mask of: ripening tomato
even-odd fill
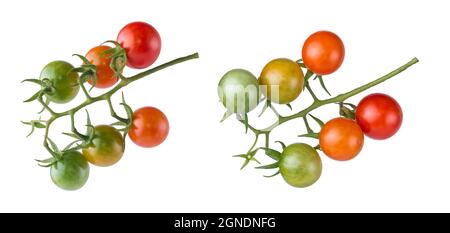
[[[117,42],[125,49],[127,57],[127,66],[134,68],[140,69],[145,68],[153,64],[159,56],[161,48],[161,39],[159,34],[155,28],[149,24],[144,22],[134,22],[128,24],[124,27],[120,31],[117,38]]]
[[[93,140],[91,146],[87,147],[82,150],[84,157],[91,163],[97,166],[105,167],[110,166],[118,162],[122,157],[124,152],[125,146],[123,138],[119,131],[113,127],[108,125],[99,125],[95,127],[95,132]]]
[[[133,114],[133,119],[131,128],[128,134],[131,140],[137,145],[148,148],[157,146],[163,142],[167,138],[169,130],[169,123],[167,117],[159,109],[152,107],[144,107],[136,110]]]
[[[111,47],[104,45],[93,47],[85,56],[89,62],[96,66],[96,70],[97,78],[95,87],[100,88],[108,88],[114,85],[118,81],[118,77],[116,76],[114,71],[110,68],[111,59],[109,54],[105,54],[105,50],[111,49]],[[92,86],[92,80],[90,79],[88,81]]]
[[[357,106],[355,114],[357,123],[358,123],[365,135],[371,138],[380,140],[389,138],[395,134],[399,129],[402,123],[403,116],[401,107],[396,100],[388,95],[379,93],[375,93],[367,96],[362,99]]]
[[[275,59],[266,64],[261,73],[259,80],[263,94],[270,100],[276,103],[283,104],[287,104],[291,102],[297,98],[300,94],[303,89],[304,81],[304,76],[303,72],[300,67],[297,63],[291,60],[283,58],[278,58],[280,59]]]
[[[336,160],[343,161],[349,160],[355,157],[361,150],[363,146],[364,142],[364,135],[361,129],[358,124],[354,121],[346,118],[339,117],[331,120],[326,123],[322,128],[319,134],[319,143],[322,150],[325,154],[331,158]]]
[[[345,54],[345,50],[344,45],[342,41],[337,35],[332,32],[326,31],[318,31],[309,36],[305,42],[302,49],[302,55],[303,61],[306,67],[313,72],[319,75],[325,75],[330,74],[334,72],[340,67],[343,62]]]

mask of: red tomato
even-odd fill
[[[95,87],[100,88],[107,88],[112,86],[118,81],[118,77],[115,76],[115,72],[110,68],[111,59],[108,54],[104,54],[105,50],[111,49],[111,47],[104,45],[93,47],[85,56],[89,62],[96,66],[97,72],[97,79]],[[92,86],[92,80],[89,79],[88,81]]]
[[[361,150],[363,146],[364,142],[364,135],[361,129],[358,124],[354,121],[346,118],[339,117],[331,120],[326,123],[322,128],[319,134],[319,143],[322,150],[325,154],[331,158],[336,160],[343,161],[349,160],[355,157]]]
[[[167,117],[159,109],[152,107],[144,107],[135,111],[133,115],[133,120],[131,128],[129,132],[130,139],[136,144],[143,147],[154,147],[160,144],[165,140],[168,135],[169,129],[169,123]]]
[[[125,50],[127,55],[127,66],[140,69],[145,68],[153,64],[159,56],[161,48],[161,41],[160,36],[156,29],[152,26],[144,22],[134,22],[129,24],[122,28],[118,35],[117,40]]]
[[[360,126],[365,135],[371,138],[380,140],[389,138],[395,134],[399,129],[401,125],[403,116],[401,108],[397,101],[391,97],[385,94],[378,93],[367,96],[361,100],[357,106],[356,111],[356,121]]]
[[[325,75],[330,74],[334,72],[340,67],[343,62],[345,54],[345,50],[344,45],[341,39],[335,34],[331,32],[327,31],[319,31],[309,36],[305,42],[302,49],[302,55],[303,61],[306,67],[313,72],[319,75]]]

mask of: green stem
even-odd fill
[[[53,116],[54,116],[58,114],[50,108],[47,103],[45,103],[44,99],[43,101],[43,97],[42,94],[39,98],[38,96],[38,100],[41,104],[45,110],[46,110]]]
[[[256,145],[259,137],[259,134],[255,134],[255,139],[252,145],[248,151],[247,154],[251,154],[250,153]]]
[[[176,64],[181,63],[188,60],[199,58],[199,57],[198,53],[196,53],[183,57],[178,58],[166,63],[156,67],[143,72],[136,75],[132,77],[128,78],[129,82],[133,82],[151,74],[166,68]]]
[[[92,97],[85,91],[86,99],[86,100],[77,106],[73,107],[73,108],[63,112],[55,112],[45,104],[41,98],[39,98],[39,102],[43,105],[46,110],[50,112],[51,116],[47,123],[44,136],[44,147],[50,151],[47,140],[48,140],[49,129],[52,123],[57,119],[61,117],[71,115],[83,108],[96,102],[101,101],[107,101],[110,105],[111,111],[111,115],[117,119],[119,119],[112,108],[112,104],[110,103],[110,99],[112,95],[122,88],[130,84],[151,74],[169,67],[189,60],[195,59],[199,57],[198,52],[190,55],[178,58],[153,68],[147,70],[137,74],[128,78],[122,78],[120,82],[113,88],[109,91],[101,95],[96,97]],[[83,87],[83,92],[86,90]]]
[[[119,121],[126,123],[127,123],[127,119],[121,118],[123,117],[118,116],[114,109],[112,103],[111,98],[109,95],[106,100],[108,104],[110,111],[111,116]]]
[[[80,85],[83,92],[87,100],[88,99],[89,100],[93,98],[89,95],[89,94],[86,88],[82,82]]]
[[[47,121],[47,124],[45,130],[44,136],[44,140],[43,145],[52,156],[53,157],[56,159],[58,159],[55,155],[55,154],[49,147],[48,142],[48,138],[50,126],[56,118],[55,116],[51,116]]]
[[[310,86],[308,81],[306,81],[305,84],[305,86],[313,99],[314,102],[319,101],[319,100],[314,93]]]

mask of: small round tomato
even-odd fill
[[[131,128],[128,134],[131,140],[137,145],[148,148],[157,146],[163,142],[167,138],[169,130],[169,123],[167,117],[159,109],[152,107],[144,107],[136,110],[133,114],[133,120]]]
[[[325,75],[330,74],[334,72],[340,67],[343,62],[345,54],[345,50],[344,45],[342,41],[337,35],[332,32],[326,31],[319,31],[309,36],[305,42],[302,49],[302,55],[303,61],[306,67],[313,72],[319,75]]]
[[[256,78],[253,74],[246,70],[242,69],[234,69],[229,71],[223,76],[219,82],[218,87],[218,92],[220,100],[225,107],[226,107],[228,111],[233,113],[244,114],[254,109],[258,105],[260,98],[260,94],[258,82]]]
[[[66,190],[76,190],[84,186],[88,179],[89,175],[89,164],[80,152],[75,151],[71,152],[67,152],[63,154],[61,159],[52,165],[50,169],[50,173],[52,181],[59,187]]]
[[[399,129],[401,127],[403,116],[401,107],[395,99],[385,94],[377,93],[366,96],[362,99],[357,106],[355,114],[357,123],[358,123],[365,135],[371,138],[380,140],[389,138],[395,134]]]
[[[161,47],[161,39],[159,34],[155,28],[149,24],[142,22],[134,22],[128,24],[124,27],[120,31],[117,38],[117,42],[125,49],[127,57],[127,66],[140,69],[145,68],[149,66],[155,62],[158,57],[160,53]]]
[[[303,89],[304,81],[304,76],[303,72],[300,67],[297,63],[291,60],[283,58],[279,58],[271,61],[267,64],[266,64],[261,73],[259,80],[264,95],[270,100],[276,103],[283,104],[287,104],[291,102],[297,98],[300,94]]]
[[[46,65],[41,72],[40,79],[44,81],[47,79],[51,87],[45,94],[49,101],[56,103],[67,103],[74,99],[78,93],[80,88],[78,81],[79,75],[71,70],[75,68],[70,63],[63,61],[53,61]]]
[[[105,167],[110,166],[118,162],[122,157],[124,152],[125,146],[123,138],[119,131],[113,127],[108,125],[99,125],[95,127],[95,132],[93,140],[92,145],[82,150],[84,157],[91,163],[97,166]]]
[[[100,88],[108,88],[114,85],[118,81],[118,77],[116,76],[114,71],[110,68],[111,59],[109,55],[104,52],[112,48],[111,47],[104,45],[93,47],[85,56],[89,62],[96,66],[96,70],[97,78],[95,87]],[[92,86],[92,80],[90,79],[88,81]]]
[[[291,185],[295,187],[306,187],[311,185],[317,181],[320,178],[322,170],[322,163],[320,157],[315,149],[308,145],[303,143],[296,143],[288,146],[283,150],[279,164],[280,172],[286,182]]]
[[[354,121],[346,118],[339,117],[331,120],[326,123],[322,128],[319,134],[319,143],[322,150],[325,154],[331,158],[336,160],[343,161],[349,160],[355,157],[361,150],[363,146],[364,142],[364,135],[361,129],[358,124]]]

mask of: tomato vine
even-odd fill
[[[53,148],[50,148],[48,137],[52,123],[58,119],[65,116],[70,116],[72,133],[79,137],[81,139],[87,139],[89,135],[82,135],[75,127],[75,114],[80,110],[94,103],[101,101],[106,101],[109,107],[111,116],[121,122],[127,125],[131,124],[131,110],[123,98],[121,103],[125,108],[128,114],[128,118],[123,118],[118,116],[113,107],[111,99],[112,95],[128,85],[154,73],[174,65],[190,60],[195,59],[199,57],[198,52],[190,55],[178,58],[150,69],[144,71],[130,77],[125,77],[120,74],[120,82],[110,90],[96,97],[91,96],[82,82],[80,86],[85,96],[85,101],[74,107],[65,111],[59,112],[55,112],[43,98],[43,94],[38,95],[34,100],[36,100],[42,105],[44,109],[50,113],[50,118],[46,120],[34,120],[23,123],[34,126],[32,128],[41,128],[45,129],[43,145],[53,157],[57,156]],[[83,145],[83,146],[74,148],[79,150],[87,145]],[[33,81],[29,80],[23,80],[26,81]],[[117,43],[116,46],[120,46]],[[72,147],[71,150],[74,150]]]
[[[125,139],[128,134],[132,142],[139,146],[148,148],[157,146],[165,140],[169,132],[169,121],[163,112],[154,106],[144,106],[134,111],[126,102],[122,91],[122,100],[120,104],[126,112],[126,116],[120,116],[113,107],[112,96],[119,91],[130,84],[161,70],[186,61],[198,58],[198,53],[178,58],[136,74],[130,77],[125,77],[122,73],[126,66],[138,69],[144,69],[152,65],[158,57],[161,49],[161,39],[157,30],[151,25],[145,22],[133,22],[124,26],[118,34],[117,41],[111,40],[92,48],[85,55],[73,54],[83,62],[78,68],[65,61],[52,61],[43,68],[38,79],[27,79],[22,82],[37,84],[41,88],[24,102],[38,101],[43,107],[39,114],[47,111],[50,116],[45,120],[41,117],[37,120],[33,120],[23,123],[31,127],[30,135],[37,129],[44,129],[43,147],[50,153],[51,157],[47,159],[37,160],[39,166],[50,167],[50,176],[54,184],[65,190],[77,190],[84,186],[89,176],[90,164],[102,167],[107,167],[116,164],[122,157],[125,151]],[[63,117],[70,117],[70,132],[62,132],[73,139],[63,150],[48,136],[54,122]],[[108,106],[111,117],[118,120],[110,125],[93,125],[86,107],[97,102],[106,102]],[[51,104],[65,104],[71,102],[81,91],[84,95],[84,101],[75,106],[63,111],[55,111]],[[81,109],[86,109],[86,133],[81,133],[76,127],[76,115]],[[94,88],[111,88],[101,94],[93,97],[90,92]],[[91,88],[86,88],[85,83],[90,83]],[[104,43],[114,44],[114,48],[109,46]]]
[[[355,105],[346,101],[351,97],[394,77],[418,62],[418,58],[413,58],[409,62],[386,74],[366,84],[344,93],[328,98],[320,98],[315,92],[310,84],[312,80],[317,80],[324,91],[331,96],[326,86],[322,75],[327,75],[332,73],[340,67],[343,61],[345,52],[344,44],[337,35],[329,31],[319,31],[309,36],[303,45],[302,58],[295,62],[286,58],[280,58],[274,59],[266,64],[258,79],[249,71],[242,69],[233,69],[224,74],[218,85],[218,92],[220,100],[227,110],[223,116],[222,121],[235,114],[238,121],[245,126],[245,132],[252,131],[255,137],[253,142],[246,153],[233,156],[245,159],[241,169],[245,168],[251,161],[260,163],[256,158],[257,152],[261,150],[269,157],[276,161],[274,163],[255,167],[259,169],[279,169],[269,178],[281,173],[286,182],[296,187],[306,187],[315,182],[320,176],[322,168],[321,160],[316,151],[321,149],[324,154],[335,160],[343,161],[353,159],[362,149],[364,142],[364,135],[377,140],[387,139],[395,134],[400,127],[402,120],[402,111],[400,106],[392,97],[380,93],[367,96],[366,104]],[[315,139],[319,142],[313,147],[303,143],[296,143],[286,146],[282,141],[275,141],[282,146],[282,152],[272,149],[270,143],[270,133],[279,126],[294,119],[302,119],[307,132],[297,136]],[[269,108],[276,115],[276,121],[264,128],[257,128],[249,123],[248,113],[257,107],[261,103],[265,103],[259,117]],[[302,110],[290,115],[281,115],[272,103],[287,105],[292,110],[291,103],[303,92],[308,92],[313,102]],[[340,117],[325,122],[311,114],[314,110],[329,104],[338,104]],[[320,128],[320,132],[315,132],[309,124],[312,119]],[[257,146],[262,135],[265,141],[263,146]],[[260,91],[264,97],[262,102]]]
[[[378,78],[366,84],[352,90],[327,99],[319,99],[310,86],[309,82],[313,76],[312,72],[308,70],[305,76],[305,87],[313,99],[313,103],[304,109],[291,115],[285,116],[279,115],[275,109],[275,113],[277,116],[277,121],[265,128],[259,129],[248,123],[248,119],[241,119],[248,117],[238,115],[238,121],[242,123],[245,127],[253,132],[255,136],[255,139],[249,149],[245,154],[236,155],[235,157],[244,158],[244,163],[241,168],[242,169],[248,165],[250,161],[260,162],[255,157],[257,150],[264,150],[268,156],[273,158],[274,151],[270,147],[270,133],[275,129],[282,124],[295,119],[302,118],[308,133],[299,136],[303,137],[318,138],[318,133],[313,132],[310,127],[307,117],[311,117],[319,126],[323,126],[323,122],[311,114],[312,111],[322,106],[334,103],[349,105],[349,103],[344,103],[347,99],[356,95],[391,78],[399,74],[419,61],[416,57],[410,60],[410,61],[385,75]],[[265,139],[264,147],[257,147],[257,143],[260,135],[263,135]],[[300,66],[304,66],[300,59],[298,62]],[[318,145],[315,149],[320,149]],[[320,77],[318,74],[316,77]]]

